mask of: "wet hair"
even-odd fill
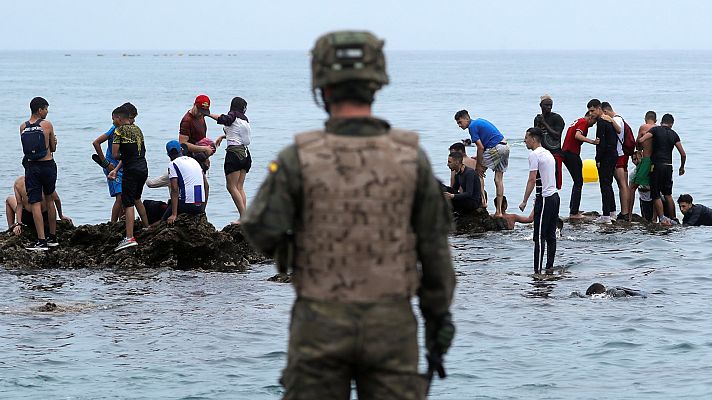
[[[681,195],[680,195],[677,201],[677,203],[682,203],[682,202],[691,204],[693,203],[693,199],[691,195],[689,194],[683,194]]]
[[[672,115],[668,113],[667,113],[663,115],[661,120],[661,124],[672,124],[674,123],[674,119]]]
[[[449,157],[461,163],[462,163],[464,157],[462,153],[458,151],[452,151],[451,153],[450,151]]]
[[[470,119],[470,115],[469,115],[468,111],[463,109],[455,113],[454,119],[457,121],[457,120],[462,119]]]
[[[657,115],[655,111],[647,111],[644,118],[646,120],[651,120],[656,121],[657,119]]]
[[[542,139],[543,135],[543,131],[539,128],[535,127],[530,127],[532,128],[527,129],[526,133],[528,136],[536,138],[536,140],[540,143]]]
[[[46,108],[49,104],[47,100],[41,97],[36,97],[31,100],[30,105],[30,109],[32,114],[36,114],[38,113],[40,109]]]
[[[125,108],[129,115],[129,117],[133,117],[135,118],[138,114],[137,108],[131,103],[129,102],[125,102],[121,107]]]
[[[601,104],[601,108],[605,110],[613,110],[611,104],[608,102],[602,102]]]
[[[230,111],[238,111],[244,114],[246,110],[247,104],[246,100],[240,97],[234,97],[231,102],[230,109]]]
[[[129,111],[123,106],[119,106],[112,111],[112,115],[119,116],[117,117],[124,118],[129,118]]]
[[[587,108],[601,108],[601,104],[600,100],[593,98],[595,99],[591,99],[587,104]]]
[[[463,143],[459,142],[455,143],[453,143],[449,148],[450,151],[457,151],[462,153],[465,154],[466,150],[465,151],[465,146]]]
[[[606,292],[605,286],[599,283],[593,283],[586,291],[585,295],[601,294]]]

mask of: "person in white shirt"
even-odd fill
[[[252,164],[252,158],[248,147],[251,142],[251,130],[249,120],[245,114],[247,107],[247,103],[242,97],[234,97],[231,102],[230,111],[223,115],[211,114],[207,116],[216,120],[218,124],[224,125],[223,129],[225,134],[216,139],[215,146],[219,147],[222,140],[227,139],[227,152],[224,164],[224,170],[227,188],[234,202],[240,216],[244,215],[246,208],[247,200],[244,188],[244,182]],[[237,219],[233,224],[240,224]]]
[[[166,145],[166,151],[171,160],[168,169],[168,176],[170,180],[170,190],[171,200],[163,218],[169,224],[173,224],[179,214],[185,213],[190,214],[199,214],[204,212],[204,205],[206,198],[205,187],[206,189],[205,176],[199,163],[194,159],[190,157],[182,155],[182,151],[180,143],[176,140],[171,140]]]
[[[552,273],[556,249],[556,231],[559,214],[560,200],[556,186],[555,160],[552,154],[541,146],[543,132],[540,128],[532,127],[527,130],[525,136],[525,142],[528,149],[532,150],[528,158],[529,164],[529,176],[526,187],[523,200],[519,207],[523,212],[526,207],[529,198],[536,185],[536,197],[534,207],[534,270],[535,274],[541,273],[541,268],[544,258],[545,247],[547,256],[546,263],[546,273]]]
[[[618,142],[616,147],[618,156],[614,173],[614,177],[617,183],[619,190],[619,196],[621,207],[620,213],[616,216],[614,211],[611,214],[611,218],[628,220],[630,211],[630,191],[628,179],[628,164],[629,156],[624,153],[623,149],[624,135],[624,119],[614,111],[610,103],[606,102],[602,102],[602,109],[604,114],[610,117],[618,138]]]

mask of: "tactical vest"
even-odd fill
[[[367,137],[341,136],[319,131],[303,133],[295,136],[302,176],[304,199],[301,222],[295,233],[296,254],[293,280],[298,296],[318,300],[342,302],[374,302],[408,298],[415,294],[419,283],[419,273],[417,269],[416,238],[411,226],[411,218],[417,178],[418,137],[414,132],[390,130],[388,134]]]

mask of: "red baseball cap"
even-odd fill
[[[210,105],[210,99],[207,95],[201,94],[196,97],[194,104],[203,109],[209,109]]]

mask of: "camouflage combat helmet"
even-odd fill
[[[312,91],[330,85],[353,80],[367,81],[373,90],[378,90],[389,81],[386,71],[383,49],[384,42],[368,31],[338,31],[325,34],[318,39],[312,51]]]

